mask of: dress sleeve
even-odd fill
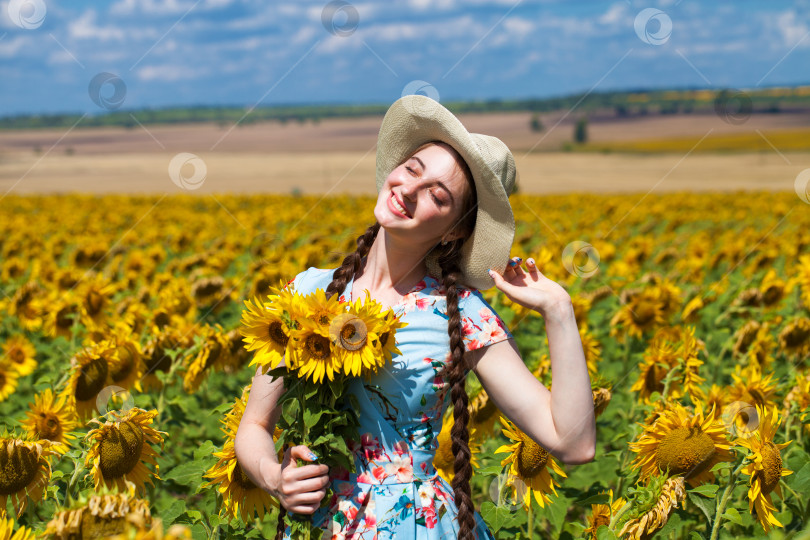
[[[285,288],[292,286],[296,292],[303,292],[301,283],[305,278],[309,271],[310,271],[311,267],[308,269],[298,273],[293,279],[289,280]]]
[[[514,337],[502,320],[477,289],[470,289],[468,294],[459,300],[464,334],[464,343],[467,350],[474,350]]]

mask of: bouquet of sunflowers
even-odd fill
[[[354,473],[354,459],[346,441],[359,439],[356,399],[345,390],[351,378],[375,373],[401,351],[396,348],[395,331],[406,325],[391,310],[383,311],[381,304],[371,299],[367,290],[365,302],[340,302],[335,295],[327,299],[325,290],[319,289],[305,296],[296,292],[291,283],[284,287],[283,283],[271,289],[268,297],[244,302],[248,309],[243,311],[240,332],[244,336],[245,348],[256,353],[249,365],[260,365],[272,377],[283,377],[285,389],[277,404],[282,410],[277,426],[282,432],[277,443],[286,446],[303,444],[322,457],[319,461],[331,467],[338,466]],[[312,524],[308,516],[292,517],[288,514],[285,518],[290,526],[292,538],[310,538]],[[328,501],[333,493],[328,491],[323,501]],[[285,365],[278,367],[283,359]]]

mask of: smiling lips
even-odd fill
[[[394,210],[408,218],[411,218],[410,214],[407,211],[399,202],[396,197],[393,191],[390,198],[390,204]]]

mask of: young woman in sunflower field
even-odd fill
[[[361,441],[347,441],[355,451],[355,472],[330,470],[304,445],[288,448],[279,463],[272,436],[280,412],[275,405],[283,390],[281,382],[257,370],[235,441],[235,451],[246,476],[277,498],[286,512],[312,515],[313,524],[323,529],[327,537],[377,538],[494,538],[472,503],[466,376],[473,369],[493,402],[514,425],[509,432],[517,443],[511,468],[528,486],[527,496],[543,497],[549,453],[566,463],[577,464],[593,460],[596,434],[590,379],[570,296],[562,286],[544,276],[533,259],[509,258],[514,235],[514,220],[508,197],[518,177],[512,154],[498,138],[468,132],[454,115],[429,97],[414,95],[401,98],[387,111],[378,136],[376,222],[357,239],[357,249],[336,269],[309,268],[293,278],[294,291],[305,294],[320,288],[344,301],[356,301],[365,290],[385,308],[391,307],[408,325],[397,332],[397,346],[402,354],[368,383],[358,381],[350,390],[358,397]],[[478,291],[494,285],[513,302],[540,313],[545,321],[552,366],[552,390],[548,390],[526,367],[507,327]],[[444,411],[453,405],[451,436],[454,474],[451,485],[439,475],[433,463]],[[321,504],[330,481],[335,491],[331,501]],[[281,520],[276,538],[290,537]],[[297,458],[311,463],[296,466]]]

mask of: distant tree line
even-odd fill
[[[792,88],[767,88],[748,91],[739,91],[704,89],[656,90],[641,89],[624,91],[600,92],[539,99],[496,99],[460,102],[442,102],[453,113],[486,112],[532,112],[531,129],[538,132],[544,129],[537,113],[576,109],[583,114],[596,113],[618,117],[628,117],[652,114],[686,114],[715,111],[722,100],[742,97],[751,113],[769,113],[810,111],[810,86],[800,86]],[[134,128],[139,124],[170,124],[196,122],[213,122],[222,126],[255,124],[260,122],[297,123],[312,122],[316,123],[325,118],[373,116],[382,116],[391,103],[362,105],[328,104],[256,107],[253,111],[241,106],[200,106],[129,110],[117,109],[103,114],[89,115],[81,120],[80,126],[118,126]],[[18,129],[68,127],[77,123],[82,115],[77,113],[6,116],[0,119],[0,129]]]

